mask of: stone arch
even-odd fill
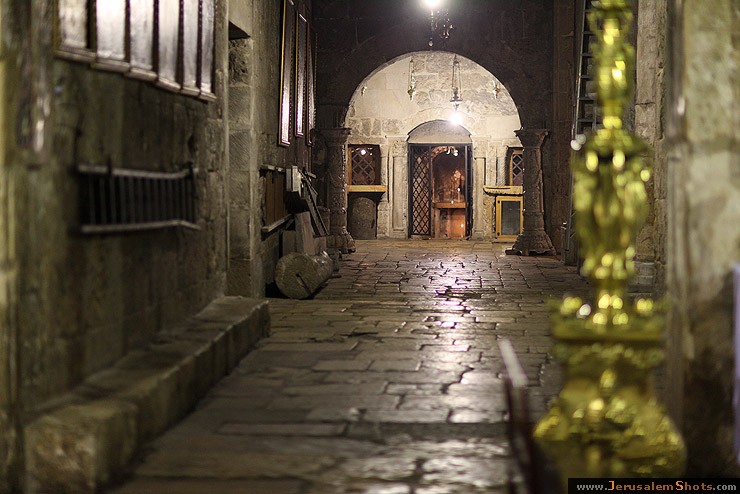
[[[472,144],[471,132],[463,126],[452,123],[446,120],[432,120],[423,123],[417,126],[409,132],[407,142],[415,144],[415,143],[422,144],[428,143],[430,144],[443,142],[447,144]]]
[[[406,53],[381,65],[359,84],[350,100],[350,108],[340,126],[352,130],[348,142],[353,145],[379,145],[382,157],[381,174],[382,182],[388,188],[378,204],[378,235],[402,238],[407,235],[407,222],[409,209],[407,184],[409,179],[407,145],[413,143],[414,134],[427,131],[426,144],[466,144],[471,151],[470,171],[472,192],[472,235],[476,238],[490,238],[493,232],[485,213],[489,207],[483,192],[483,186],[503,184],[507,147],[521,145],[514,131],[521,128],[520,113],[505,85],[485,68],[471,60],[450,52],[426,52]],[[452,93],[451,73],[454,56],[460,61],[462,93],[463,102],[456,112],[449,101]],[[416,91],[412,99],[407,94],[412,64],[414,69]],[[448,118],[451,114],[462,115],[466,118],[460,127],[454,128]]]
[[[537,0],[523,0],[519,2],[502,2],[490,1],[467,4],[455,13],[456,32],[447,43],[446,49],[474,61],[493,74],[508,88],[516,104],[523,127],[547,128],[551,118],[552,73],[551,40],[551,7]],[[409,53],[428,50],[428,25],[423,14],[414,6],[388,17],[378,21],[377,31],[362,27],[370,23],[368,19],[356,19],[355,35],[357,40],[345,40],[346,46],[339,47],[320,57],[318,99],[321,104],[318,110],[319,123],[325,127],[336,126],[344,120],[355,89],[377,69],[388,62]],[[362,8],[352,2],[341,12],[328,12],[337,6],[320,13],[328,18],[333,15],[339,16]],[[520,23],[511,21],[525,16],[531,20],[530,24],[537,27],[527,32],[516,32]],[[365,39],[360,36],[363,32],[373,33]]]
[[[520,112],[505,85],[489,71],[471,59],[446,51],[406,53],[379,66],[354,89],[349,108],[340,126],[352,129],[353,136],[365,139],[365,143],[391,136],[407,135],[415,128],[427,122],[449,119],[453,115],[463,119],[460,123],[466,127],[474,137],[497,140],[516,139],[514,132],[521,127]],[[458,110],[454,110],[449,102],[452,91],[451,75],[453,59],[460,61],[463,100]],[[412,73],[416,90],[411,98],[408,94],[409,82]]]

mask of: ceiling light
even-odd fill
[[[434,47],[435,38],[441,39],[444,43],[450,36],[451,32],[454,28],[449,17],[449,13],[447,8],[441,8],[445,0],[424,0],[423,3],[430,11],[429,21],[430,23],[430,35],[428,43],[430,49]]]
[[[439,8],[443,2],[443,0],[424,0],[424,3],[428,8],[433,9]]]

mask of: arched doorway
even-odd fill
[[[467,161],[461,174],[465,187],[465,219],[464,234],[454,233],[454,237],[465,236],[480,239],[493,238],[494,232],[491,218],[492,204],[483,187],[508,184],[506,157],[510,149],[522,146],[514,132],[521,127],[518,109],[507,89],[493,74],[475,62],[458,55],[462,100],[456,112],[450,100],[452,95],[452,69],[456,54],[436,51],[409,53],[380,66],[358,86],[342,126],[352,129],[349,139],[350,150],[377,147],[379,156],[376,162],[377,192],[365,193],[375,202],[376,212],[369,217],[375,221],[377,238],[406,238],[420,234],[411,231],[414,211],[413,196],[410,191],[409,145],[455,146],[459,158]],[[434,237],[434,201],[430,190],[429,200],[432,204],[426,237]],[[360,193],[351,191],[358,185],[348,182],[350,209]],[[450,206],[444,215],[440,212],[440,219],[460,216],[463,212],[452,213]],[[452,116],[462,118],[458,125],[451,125]],[[445,232],[436,231],[439,236],[445,237]],[[456,230],[462,222],[455,220]]]
[[[469,132],[461,126],[445,121],[437,120],[420,125],[409,134],[409,237],[438,238],[462,238],[471,236],[473,221],[473,193],[472,144]]]

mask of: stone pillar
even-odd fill
[[[392,213],[393,238],[407,238],[409,229],[407,220],[408,212],[408,144],[404,141],[398,140],[393,143],[391,152],[393,168]]]
[[[473,229],[471,232],[471,237],[476,240],[482,240],[485,236],[485,231],[484,198],[483,189],[486,171],[486,155],[487,143],[473,145],[471,151],[473,153],[471,170],[473,175],[471,182],[471,177],[467,177],[469,187],[473,187],[472,194],[472,199]]]
[[[522,129],[515,132],[523,146],[524,182],[524,212],[523,233],[519,235],[513,247],[507,253],[524,255],[537,254],[555,254],[555,250],[551,241],[544,228],[543,196],[542,187],[542,161],[541,146],[548,132],[546,129]]]
[[[355,252],[355,242],[347,230],[347,171],[346,146],[351,130],[347,128],[334,128],[332,129],[324,129],[320,131],[325,138],[327,149],[328,205],[331,214],[330,221],[330,233],[329,246],[337,249],[344,253]]]
[[[389,202],[390,188],[388,188],[388,192],[382,194],[378,205],[377,218],[377,238],[384,238],[389,236],[390,208]],[[381,178],[380,183],[389,187],[390,183],[388,169],[388,145],[384,145],[380,147],[381,151],[381,170],[380,168]]]

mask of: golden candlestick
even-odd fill
[[[597,41],[591,47],[596,65],[597,99],[603,114],[603,127],[583,142],[574,144],[575,153],[571,165],[574,176],[574,207],[576,211],[576,230],[584,257],[582,271],[594,287],[593,300],[587,302],[575,297],[565,298],[553,315],[554,354],[565,366],[563,387],[553,406],[534,428],[535,439],[554,463],[566,485],[569,477],[659,477],[681,475],[685,465],[685,445],[674,425],[654,396],[650,371],[664,359],[661,337],[664,324],[664,308],[650,299],[627,300],[626,287],[634,272],[636,230],[643,224],[648,209],[645,183],[650,179],[650,168],[646,161],[649,145],[624,129],[622,117],[633,92],[634,49],[627,39],[633,20],[632,4],[626,0],[602,0],[594,3],[588,21]]]

